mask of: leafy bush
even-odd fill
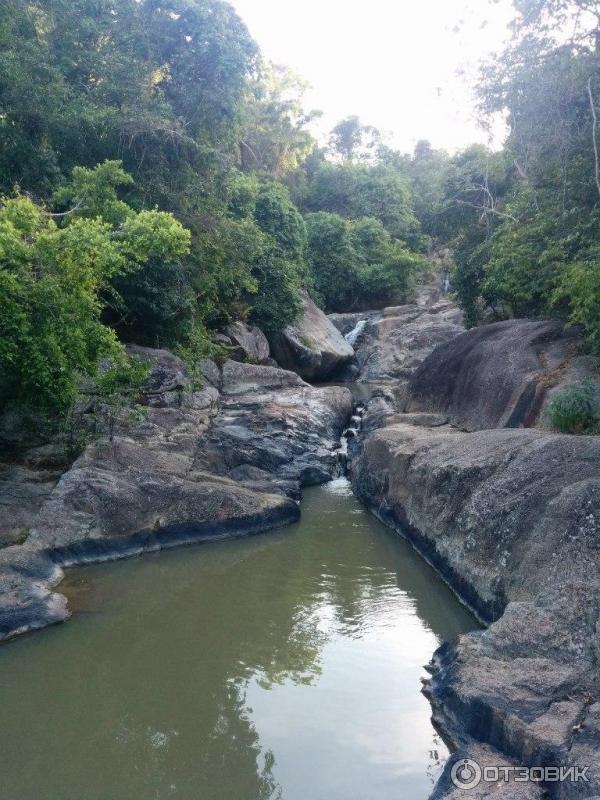
[[[299,289],[306,282],[308,269],[306,261],[307,233],[304,220],[290,199],[288,191],[285,187],[272,181],[263,183],[258,193],[254,210],[255,222],[265,236],[263,250],[252,271],[256,284],[256,295],[251,300],[252,307],[251,318],[253,322],[268,331],[279,330],[294,320],[300,310]]]
[[[594,384],[588,379],[578,384],[570,386],[557,395],[551,402],[548,409],[548,418],[553,427],[563,433],[578,434],[596,432],[600,421],[600,409],[596,401]]]
[[[318,212],[307,216],[308,236],[308,256],[316,291],[327,310],[343,312],[390,305],[405,300],[417,271],[423,266],[423,260],[420,256],[410,253],[401,242],[390,235],[379,220],[372,218],[363,218],[352,222],[334,214]]]
[[[57,411],[67,408],[75,398],[80,374],[94,375],[101,355],[117,358],[121,349],[114,331],[103,323],[104,298],[114,297],[114,284],[125,275],[143,274],[154,265],[180,258],[189,249],[189,233],[169,214],[156,211],[135,212],[127,207],[122,224],[113,225],[98,216],[86,218],[83,201],[74,213],[55,218],[42,207],[26,197],[18,196],[4,201],[0,207],[0,404],[10,400],[34,407]],[[100,166],[96,174],[104,181],[106,171]],[[130,305],[128,313],[135,314],[135,305]],[[88,178],[92,178],[95,171],[89,171]]]

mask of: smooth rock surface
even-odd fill
[[[29,535],[31,526],[44,502],[49,498],[57,483],[60,476],[55,470],[37,469],[32,469],[22,465],[10,464],[0,464],[0,548],[17,543],[23,543]]]
[[[302,311],[298,320],[279,333],[271,334],[270,341],[272,354],[281,367],[297,372],[305,380],[313,382],[325,381],[333,377],[340,369],[354,358],[354,350],[345,340],[341,333],[312,300],[306,291],[302,291]]]
[[[462,333],[464,329],[458,318],[455,306],[445,302],[439,309],[434,310],[414,304],[384,309],[382,319],[374,319],[368,322],[356,353],[356,360],[360,369],[358,381],[368,383],[388,382],[393,381],[397,388],[405,386],[408,380],[436,347],[453,339]]]
[[[425,410],[449,415],[454,424],[467,430],[501,427],[511,428],[544,425],[546,404],[556,391],[585,377],[594,377],[600,390],[600,376],[578,356],[583,342],[575,329],[566,329],[559,321],[509,320],[472,329],[436,348],[411,378],[407,410]]]

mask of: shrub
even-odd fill
[[[563,433],[577,434],[597,432],[600,421],[600,409],[596,403],[594,385],[589,379],[577,384],[570,386],[558,394],[551,402],[548,409],[548,418],[553,427]]]

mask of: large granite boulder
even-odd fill
[[[268,341],[264,333],[256,326],[249,327],[241,321],[237,321],[227,326],[226,333],[234,345],[236,345],[242,352],[245,358],[252,363],[261,364],[265,363],[270,357],[270,350]]]
[[[203,469],[218,474],[231,474],[241,466],[250,466],[264,470],[280,479],[300,481],[304,485],[323,483],[336,475],[341,467],[338,452],[340,436],[352,413],[352,397],[349,390],[339,387],[315,388],[306,383],[295,373],[270,367],[227,362],[223,368],[221,409],[197,448],[196,462]]]
[[[272,334],[270,338],[271,349],[273,356],[281,367],[297,372],[305,380],[313,382],[326,381],[334,377],[337,372],[354,358],[354,350],[345,340],[341,333],[311,299],[307,292],[303,291],[301,295],[302,311],[297,321],[278,333]]]
[[[309,386],[297,373],[290,371],[269,366],[247,364],[229,360],[223,365],[221,381],[221,390],[228,395],[244,394],[249,392],[288,389],[292,387]]]
[[[399,424],[377,430],[368,437],[353,465],[354,489],[379,517],[405,535],[484,621],[494,623],[484,632],[475,632],[441,648],[432,664],[433,675],[427,689],[434,706],[436,722],[454,742],[467,748],[474,742],[485,743],[522,766],[590,765],[590,784],[557,784],[551,787],[554,798],[589,797],[600,793],[600,769],[596,756],[600,749],[600,692],[598,681],[600,599],[600,438],[568,436],[533,430],[486,430],[466,434],[448,426],[435,429]]]
[[[566,329],[559,321],[509,320],[470,330],[438,347],[430,354],[411,378],[407,410],[422,410],[448,414],[454,424],[467,430],[474,430],[499,427],[528,427],[544,424],[548,399],[569,383],[593,374],[589,365],[585,368],[578,354],[582,344],[578,331],[572,328]],[[595,380],[600,386],[600,378],[596,370]]]
[[[126,346],[126,351],[129,356],[146,363],[149,369],[148,377],[144,386],[144,394],[149,395],[159,395],[184,389],[188,383],[185,364],[180,358],[168,350],[150,348],[131,344]]]
[[[443,309],[433,310],[412,304],[384,309],[381,318],[374,318],[368,322],[356,352],[356,360],[360,370],[358,382],[370,383],[394,382],[397,387],[406,385],[407,381],[435,348],[459,336],[464,330],[455,307],[450,304],[444,304]]]

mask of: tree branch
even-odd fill
[[[592,77],[590,76],[587,83],[587,88],[593,123],[592,126],[592,136],[594,153],[595,167],[595,181],[599,197],[600,199],[600,167],[597,137],[597,117],[594,100],[592,89]]]

